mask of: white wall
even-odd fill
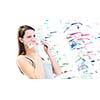
[[[6,1],[8,0],[2,0],[0,4],[0,36],[0,56],[0,68],[1,66],[0,75],[1,73],[0,77],[3,79],[4,78],[10,79],[11,78],[20,78],[19,71],[16,66],[17,45],[17,40],[16,42],[17,34],[17,30],[20,25],[25,24],[33,25],[36,29],[37,28],[39,23],[41,23],[42,20],[46,18],[72,18],[77,18],[81,17],[86,18],[84,17],[91,19],[97,19],[97,17],[99,21],[99,14],[98,12],[99,8],[99,3],[94,1],[90,1],[92,2],[86,0],[86,3],[84,0],[84,2],[80,0],[72,1],[74,0],[67,1],[69,0],[49,0],[51,1],[45,0],[26,0],[28,1],[22,0],[15,0],[17,1],[12,0]]]
[[[56,17],[54,18],[60,17],[58,18],[71,17],[76,17],[74,18],[83,17],[87,17],[90,19],[95,18],[93,19],[100,20],[99,11],[100,7],[99,2],[99,0],[0,0],[0,98],[3,100],[12,100],[17,99],[15,100],[21,99],[28,100],[35,100],[33,99],[39,100],[44,99],[42,100],[47,100],[48,98],[53,99],[61,99],[66,100],[70,98],[70,100],[76,100],[74,99],[80,100],[80,98],[89,100],[95,98],[93,99],[99,100],[99,94],[98,90],[100,90],[99,87],[99,82],[94,81],[97,83],[95,85],[93,80],[88,85],[86,79],[85,82],[81,81],[81,84],[79,80],[78,82],[72,81],[68,82],[70,81],[61,81],[63,82],[57,81],[49,82],[45,84],[44,81],[37,81],[39,82],[34,81],[30,83],[27,83],[30,81],[25,81],[21,82],[17,81],[17,82],[13,80],[16,79],[21,79],[21,75],[20,75],[16,65],[17,45],[16,37],[18,27],[23,24],[28,24],[33,25],[38,28],[38,23],[40,23],[42,19],[44,19],[47,17],[51,18]],[[93,84],[93,86],[90,85]]]

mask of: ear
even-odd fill
[[[23,38],[19,38],[19,40],[22,44],[23,42]]]

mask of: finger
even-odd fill
[[[48,46],[44,44],[45,47],[48,48]]]
[[[48,48],[48,46],[45,42],[41,40],[41,42],[44,46]]]
[[[34,46],[30,43],[28,43],[29,50],[30,49]]]

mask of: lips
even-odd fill
[[[33,44],[37,42],[35,40],[30,42],[33,43]]]

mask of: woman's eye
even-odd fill
[[[35,33],[33,36],[27,36],[27,38],[36,37]]]
[[[31,38],[31,36],[29,36],[26,38]]]
[[[36,37],[35,33],[33,36],[34,37]]]

